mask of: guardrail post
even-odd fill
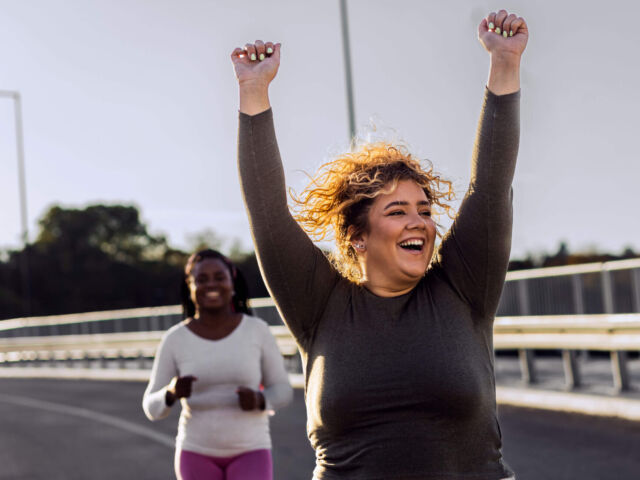
[[[611,271],[604,269],[601,272],[601,281],[604,310],[604,313],[611,314],[615,312],[613,296],[613,287],[611,279]]]
[[[83,363],[86,368],[90,368],[91,367],[92,359],[89,353],[85,351],[84,356]]]
[[[640,267],[632,270],[632,302],[634,312],[640,312]]]
[[[562,350],[563,367],[564,371],[566,388],[570,390],[580,386],[581,382],[579,367],[577,359],[577,352],[570,350]]]
[[[572,287],[573,299],[574,313],[580,315],[584,314],[584,306],[583,289],[582,278],[579,273],[572,275]]]
[[[143,351],[140,351],[138,355],[138,365],[140,369],[145,369],[146,361],[146,359]]]
[[[627,352],[623,351],[611,351],[611,363],[614,382],[614,386],[618,392],[630,390],[630,381],[627,363]]]
[[[526,316],[530,315],[529,294],[528,295],[527,283],[528,283],[526,279],[522,279],[517,281],[517,289],[518,297],[519,311],[521,316]]]
[[[532,384],[537,382],[537,377],[535,369],[534,358],[534,351],[521,349],[518,352],[520,363],[521,375],[523,383],[528,384]]]

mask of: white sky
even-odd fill
[[[300,190],[305,180],[302,170],[310,171],[348,143],[343,63],[338,0],[317,1],[93,0],[0,0],[0,90],[18,90],[22,93],[30,235],[35,238],[37,220],[51,204],[80,207],[93,202],[136,203],[152,233],[165,233],[172,244],[184,248],[187,235],[209,228],[227,237],[238,237],[249,248],[250,238],[236,172],[237,90],[228,52],[257,38],[283,42],[282,67],[271,91],[278,136],[289,184]],[[640,223],[636,211],[640,199],[638,154],[640,97],[640,31],[633,22],[640,10],[638,2],[615,0],[606,3],[574,0],[561,2],[451,0],[446,2],[349,0],[349,8],[357,125],[364,126],[373,115],[377,124],[393,128],[420,156],[432,159],[437,169],[455,180],[461,197],[469,176],[469,160],[489,59],[476,39],[476,25],[486,12],[503,6],[527,18],[532,35],[523,59],[522,140],[515,182],[513,256],[555,248],[565,239],[573,250],[592,246],[615,252],[628,245],[640,250]],[[18,246],[20,229],[12,101],[0,97],[0,246]]]

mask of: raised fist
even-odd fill
[[[233,63],[238,82],[241,86],[249,84],[266,87],[275,77],[279,67],[280,61],[280,43],[264,42],[257,40],[252,44],[246,44],[244,48],[236,48],[231,54],[231,59]]]
[[[527,25],[524,19],[514,14],[510,14],[505,10],[500,10],[498,13],[492,12],[485,18],[483,18],[478,28],[478,38],[486,50],[492,55],[520,57],[524,51],[527,44],[529,34]]]

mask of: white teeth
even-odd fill
[[[211,298],[216,298],[220,297],[220,293],[216,291],[212,292],[208,292],[206,295],[206,297]]]
[[[418,246],[422,247],[424,245],[424,241],[422,240],[410,240],[400,243],[400,246]]]

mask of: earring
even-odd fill
[[[354,248],[357,250],[363,250],[364,248],[364,244],[360,243],[356,243],[358,244],[354,244]]]

